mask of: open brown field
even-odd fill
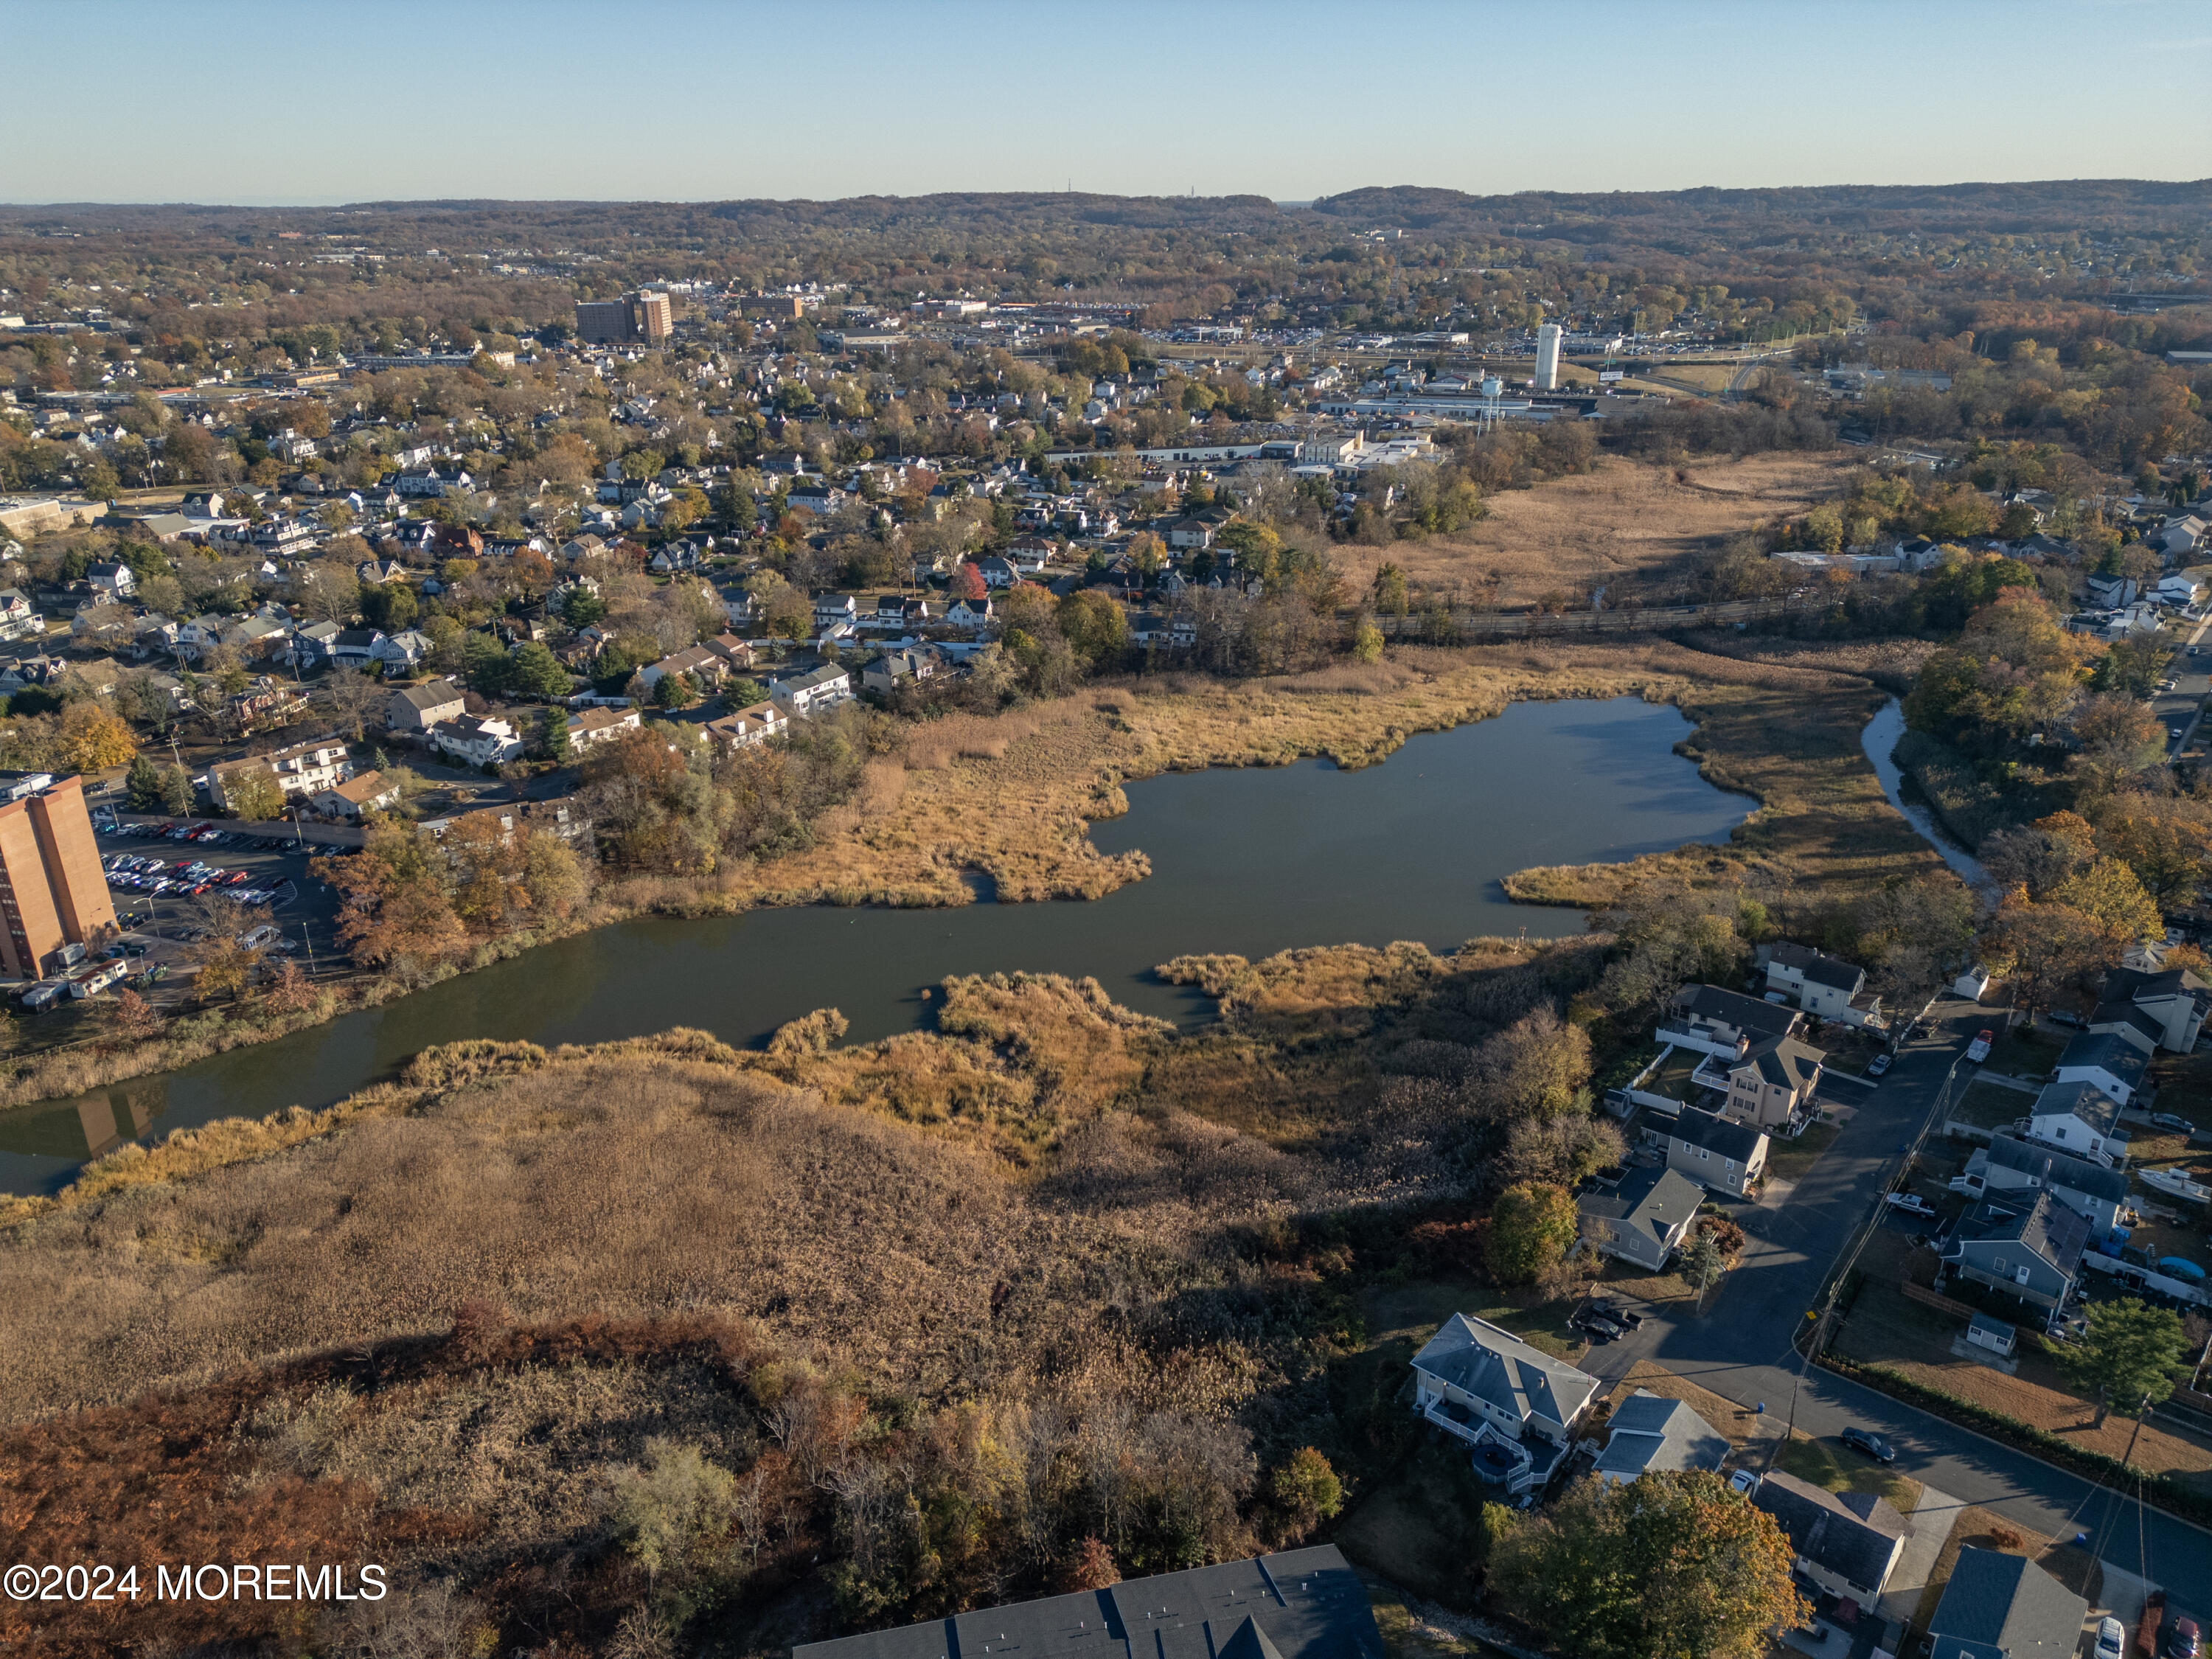
[[[1398,563],[1413,586],[1458,591],[1470,599],[1479,593],[1503,605],[1526,605],[1554,590],[1582,594],[1598,586],[1633,580],[1661,586],[1693,552],[1838,494],[1856,460],[1844,453],[1764,455],[1735,461],[1712,461],[1680,470],[1609,458],[1595,473],[1553,480],[1535,489],[1500,492],[1488,497],[1489,517],[1462,533],[1376,548],[1346,545],[1337,551],[1356,584],[1364,588],[1385,558]]]

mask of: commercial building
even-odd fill
[[[1564,331],[1559,325],[1544,324],[1537,331],[1537,347],[1533,386],[1539,391],[1553,391],[1558,388],[1559,363]]]
[[[39,979],[65,966],[64,945],[94,945],[118,933],[116,918],[79,776],[56,779],[48,773],[0,772],[0,915],[6,926],[0,936],[0,965],[12,979]]]
[[[668,296],[662,292],[640,291],[623,295],[617,301],[577,303],[575,326],[578,339],[587,343],[611,343],[630,342],[657,343],[666,340],[672,331],[672,309]]]

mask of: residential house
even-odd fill
[[[307,805],[319,816],[329,820],[358,823],[368,814],[388,809],[400,799],[400,786],[374,769],[310,795]]]
[[[386,559],[371,559],[357,566],[356,574],[360,582],[368,586],[405,581],[407,577],[406,568],[396,561]]]
[[[434,643],[425,634],[410,629],[386,636],[373,645],[371,652],[373,659],[381,664],[387,676],[410,672],[422,663],[434,648]]]
[[[2157,1014],[2124,997],[2108,997],[2098,1002],[2085,1027],[2089,1032],[2116,1036],[2134,1047],[2147,1058],[2154,1054],[2165,1036],[2166,1025]]]
[[[1486,1321],[1456,1313],[1411,1360],[1416,1387],[1416,1409],[1429,1422],[1476,1447],[1475,1472],[1517,1492],[1532,1489],[1548,1480],[1564,1462],[1574,1429],[1602,1386],[1596,1377],[1548,1356]]]
[[[1879,1000],[1865,991],[1866,975],[1862,969],[1807,946],[1785,942],[1771,945],[1765,969],[1768,988],[1790,995],[1801,1009],[1814,1017],[1861,1026],[1879,1019]]]
[[[1594,1468],[1601,1483],[1630,1482],[1646,1473],[1676,1473],[1698,1469],[1718,1471],[1729,1451],[1729,1443],[1686,1404],[1638,1389],[1614,1410],[1607,1422],[1608,1440]]]
[[[325,647],[325,655],[333,667],[365,670],[376,659],[375,648],[386,638],[381,630],[372,629],[343,629],[330,637]]]
[[[774,681],[770,689],[771,700],[794,717],[808,716],[854,699],[850,672],[837,663],[829,663],[801,674]]]
[[[28,596],[19,588],[9,587],[0,590],[0,641],[13,641],[43,630],[43,623]]]
[[[813,596],[814,626],[818,635],[829,634],[842,624],[848,629],[858,622],[859,604],[854,596],[847,593],[826,592]]]
[[[87,579],[94,594],[107,601],[119,601],[133,596],[138,589],[135,574],[129,565],[118,562],[93,563],[87,570]]]
[[[231,809],[226,785],[243,773],[264,770],[272,773],[287,797],[308,797],[350,776],[354,769],[343,742],[332,736],[291,745],[262,755],[211,765],[207,777],[210,797],[220,809]]]
[[[1794,1135],[1812,1118],[1825,1052],[1791,1037],[1767,1037],[1749,1043],[1735,1061],[1709,1058],[1692,1075],[1693,1082],[1725,1090],[1723,1113],[1763,1128],[1784,1130]]]
[[[2063,1307],[2081,1272],[2081,1259],[2090,1232],[2089,1220],[2047,1189],[2012,1198],[1987,1198],[1960,1218],[1941,1256],[1948,1269],[1960,1278],[2001,1290],[2037,1307],[2054,1312]]]
[[[2128,1141],[2118,1128],[2121,1103],[2091,1082],[2073,1081],[2049,1084],[2038,1094],[2028,1113],[2028,1139],[2113,1168],[2124,1167],[2128,1157]]]
[[[434,679],[421,684],[404,687],[394,691],[387,705],[386,723],[388,729],[423,731],[465,712],[464,689],[450,680]]]
[[[1686,1240],[1703,1196],[1699,1188],[1672,1168],[1632,1170],[1616,1182],[1596,1182],[1577,1196],[1581,1240],[1597,1251],[1656,1270],[1663,1267]]]
[[[703,688],[710,689],[720,684],[730,672],[731,664],[724,654],[708,645],[694,645],[638,670],[637,678],[649,692],[665,675],[690,676]]]
[[[2054,1074],[2057,1083],[2086,1083],[2098,1089],[2126,1107],[2143,1088],[2148,1056],[2132,1042],[2118,1034],[2084,1032],[2074,1037],[2061,1054]]]
[[[766,742],[787,732],[793,716],[774,702],[763,702],[706,722],[703,729],[717,741],[733,749]]]
[[[1123,1580],[1107,1587],[1007,1606],[978,1609],[921,1624],[794,1647],[790,1659],[984,1659],[987,1652],[1019,1654],[1023,1659],[1092,1659],[1100,1649],[1119,1659],[1382,1659],[1384,1650],[1364,1585],[1334,1545]]]
[[[285,656],[289,665],[300,672],[313,669],[328,659],[330,646],[342,630],[336,622],[320,621],[296,626],[286,643]]]
[[[1938,1606],[1929,1622],[1929,1659],[2070,1659],[2079,1650],[2088,1609],[2086,1601],[2024,1556],[1968,1546],[1961,1547]]]
[[[1671,1120],[1653,1119],[1644,1131],[1644,1139],[1662,1150],[1667,1166],[1705,1188],[1747,1197],[1763,1176],[1769,1152],[1769,1136],[1752,1124],[1687,1107]]]
[[[567,738],[572,754],[579,755],[600,744],[617,740],[626,732],[641,730],[641,714],[635,707],[617,708],[603,706],[589,708],[566,720]]]
[[[732,671],[748,670],[754,665],[757,653],[750,642],[731,633],[725,632],[705,642],[706,646],[721,658]]]
[[[497,766],[521,757],[525,747],[510,722],[501,719],[463,714],[443,720],[430,728],[430,739],[440,750],[463,764],[477,767]]]
[[[1020,574],[1008,559],[996,556],[988,556],[975,562],[987,588],[995,591],[1010,589],[1021,580]]]
[[[1865,1492],[1833,1493],[1779,1469],[1766,1473],[1751,1496],[1753,1504],[1772,1516],[1791,1545],[1796,1571],[1823,1592],[1870,1607],[1881,1594],[1900,1558],[1911,1524],[1884,1498]]]
[[[1170,522],[1164,537],[1170,547],[1180,551],[1193,551],[1211,548],[1218,527],[1216,524],[1202,517],[1186,516]]]
[[[2046,1190],[2089,1220],[2098,1237],[2104,1237],[2118,1224],[2119,1213],[2126,1203],[2130,1180],[2124,1171],[2000,1132],[1993,1136],[1989,1146],[1975,1148],[1960,1175],[1953,1178],[1951,1189],[1974,1198],[1990,1197],[2023,1204],[2037,1190]]]
[[[2212,986],[2186,969],[2153,972],[2122,968],[2108,971],[2102,992],[2107,1000],[2122,997],[2152,1015],[2164,1028],[2160,1045],[2172,1052],[2186,1053],[2193,1049],[2208,1013],[2212,1012]]]
[[[990,626],[994,617],[993,602],[988,596],[981,600],[957,599],[946,608],[943,620],[945,627],[959,632],[981,633]]]
[[[889,696],[900,687],[933,678],[944,665],[940,653],[927,647],[887,652],[866,664],[861,672],[862,690]]]
[[[1656,1033],[1659,1042],[1727,1059],[1741,1058],[1753,1042],[1768,1037],[1795,1037],[1799,1032],[1804,1016],[1793,1009],[1711,985],[1685,987],[1674,999],[1672,1018],[1662,1023]]]

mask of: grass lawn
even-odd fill
[[[1698,1065],[1707,1057],[1701,1053],[1678,1047],[1670,1052],[1665,1062],[1644,1085],[1644,1091],[1689,1103],[1694,1102],[1701,1091],[1691,1080],[1692,1075]]]
[[[1796,1434],[1780,1450],[1774,1467],[1831,1492],[1857,1492],[1883,1498],[1901,1513],[1909,1515],[1917,1507],[1923,1490],[1921,1483],[1841,1446],[1840,1443]]]
[[[1890,1284],[1870,1273],[1835,1339],[1836,1351],[1860,1363],[1884,1365],[1923,1385],[2008,1415],[2115,1459],[2125,1454],[2134,1420],[2116,1413],[2097,1425],[2094,1405],[2075,1391],[2050,1356],[2022,1338],[2016,1375],[1951,1354],[1951,1340],[1963,1328],[1956,1317],[1905,1298]],[[2191,1485],[2212,1492],[2212,1448],[2155,1425],[2146,1425],[2136,1440],[2132,1461],[2147,1470],[2172,1474]]]
[[[1360,1575],[1389,1659],[1440,1659],[1443,1656],[1485,1656],[1485,1659],[1505,1659],[1502,1650],[1451,1628],[1436,1607],[1410,1606],[1406,1594],[1391,1583],[1364,1572]]]
[[[2063,1045],[2051,1033],[2023,1027],[2001,1032],[1985,1064],[1989,1069],[2030,1080],[2040,1080],[2055,1066]]]
[[[1827,1122],[1817,1122],[1808,1127],[1796,1139],[1771,1139],[1766,1170],[1768,1181],[1793,1182],[1802,1180],[1838,1136],[1840,1126]]]
[[[1977,1079],[1949,1111],[1950,1121],[1992,1130],[2007,1127],[2017,1118],[2028,1115],[2034,1097],[2021,1091]]]

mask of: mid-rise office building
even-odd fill
[[[658,343],[665,341],[672,332],[672,308],[667,294],[641,290],[613,301],[577,303],[575,328],[578,338],[587,343],[613,343],[629,342]]]
[[[82,791],[82,780],[76,775],[57,780],[50,773],[0,773],[0,966],[11,979],[38,979],[66,967],[64,945],[94,946],[118,933],[115,913]]]

